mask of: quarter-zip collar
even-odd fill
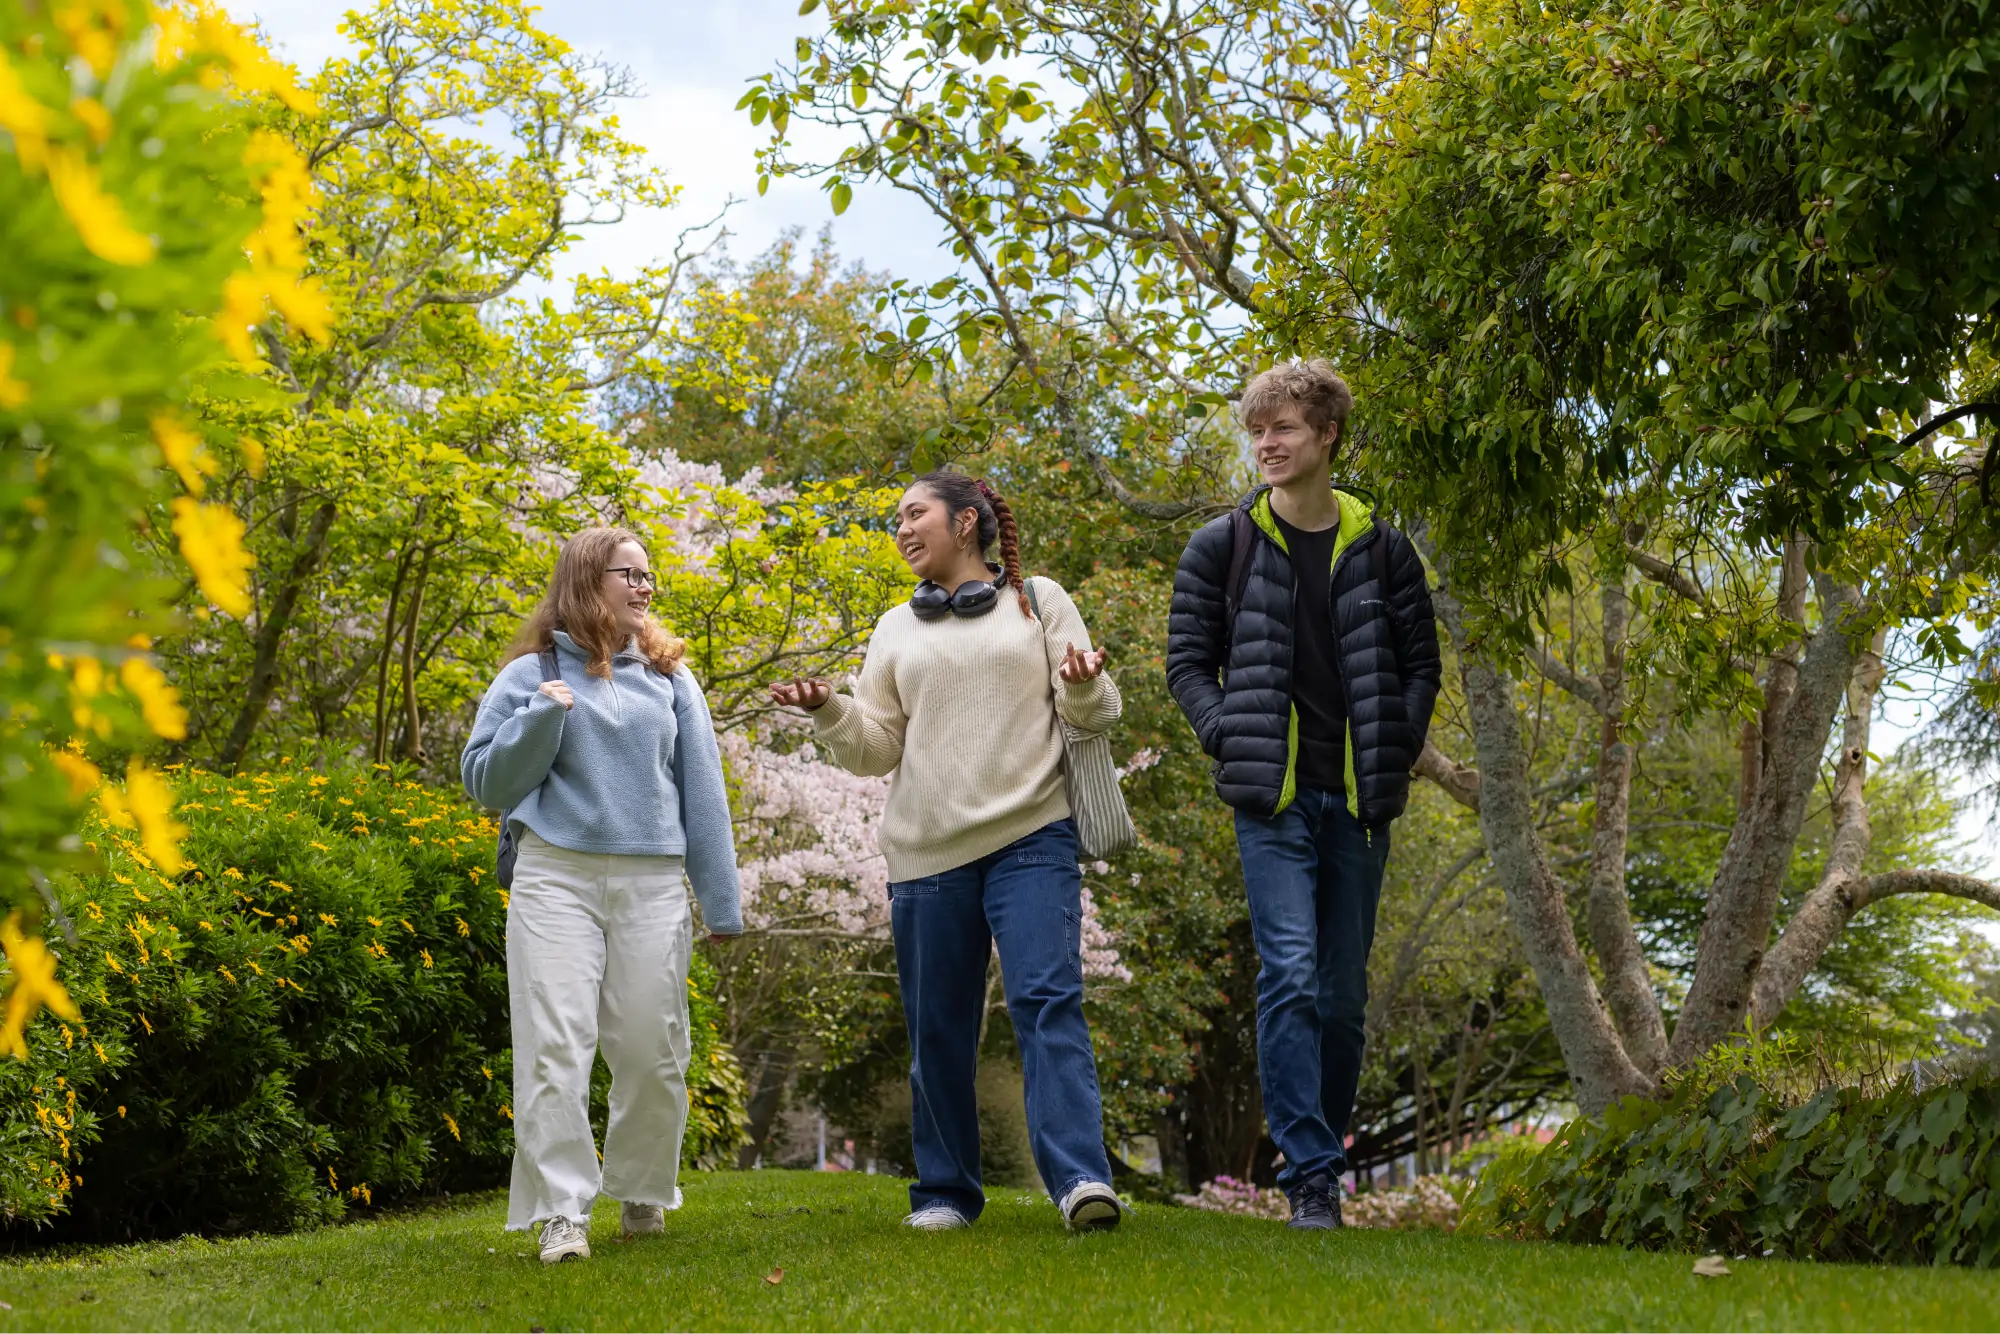
[[[620,662],[636,662],[650,667],[650,661],[639,652],[636,637],[628,637],[627,641],[611,658],[612,671],[607,681],[614,720],[622,722],[622,702],[617,683],[617,667]],[[559,647],[587,660],[588,655],[566,631],[554,630],[551,637]]]

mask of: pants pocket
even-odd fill
[[[1074,981],[1081,983],[1084,977],[1081,960],[1081,913],[1064,909],[1064,945],[1066,958]]]

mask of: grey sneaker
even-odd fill
[[[656,1235],[664,1232],[664,1209],[661,1205],[622,1203],[620,1215],[621,1231],[627,1235]]]
[[[543,1227],[540,1240],[540,1258],[543,1264],[554,1264],[571,1259],[588,1259],[590,1254],[586,1230],[581,1224],[565,1217],[558,1216],[548,1220]]]
[[[909,1214],[904,1221],[905,1226],[924,1231],[941,1231],[970,1227],[970,1221],[957,1209],[946,1203],[938,1202]]]
[[[1074,1231],[1103,1230],[1115,1227],[1122,1217],[1123,1209],[1113,1188],[1103,1183],[1086,1181],[1075,1186],[1064,1197],[1059,1206],[1068,1227]]]

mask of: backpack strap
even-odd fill
[[[554,650],[551,648],[540,651],[537,655],[542,681],[547,682],[560,679],[560,668],[558,659]]]
[[[1229,512],[1231,547],[1224,586],[1225,598],[1225,641],[1233,641],[1234,628],[1248,580],[1255,537],[1254,522],[1246,510],[1237,507]]]

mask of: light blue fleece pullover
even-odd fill
[[[561,679],[575,695],[572,710],[540,692],[541,671],[535,654],[517,658],[501,670],[482,701],[461,765],[465,789],[487,808],[512,809],[511,823],[528,827],[552,845],[578,852],[683,857],[687,876],[709,932],[734,935],[743,929],[733,832],[719,752],[705,696],[685,666],[671,678],[660,675],[631,644],[613,657],[608,681],[587,674],[588,657],[565,632],[554,635]]]

